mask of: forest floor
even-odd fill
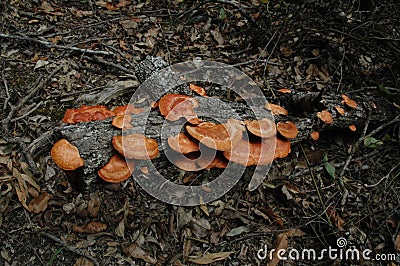
[[[288,258],[283,265],[400,265],[400,121],[400,5],[396,0],[312,1],[227,1],[223,0],[213,1],[91,1],[12,0],[0,2],[0,119],[2,123],[0,144],[0,265],[194,265],[201,264],[226,265],[268,265],[282,264],[276,253],[263,259],[261,249],[305,250],[314,248],[319,255],[323,249],[371,250],[369,258],[348,258],[338,255],[329,257],[327,253],[317,260]],[[226,194],[214,202],[194,207],[182,207],[166,204],[148,194],[131,179],[122,184],[112,185],[99,181],[92,189],[81,192],[72,189],[64,172],[53,163],[47,146],[45,152],[32,158],[27,147],[36,139],[58,125],[67,109],[80,107],[79,96],[100,91],[110,82],[135,79],[133,68],[149,55],[160,56],[170,65],[198,58],[222,62],[236,67],[253,79],[272,103],[279,89],[286,88],[300,92],[318,92],[341,96],[346,94],[361,106],[372,106],[372,112],[380,112],[380,106],[369,98],[390,106],[385,115],[394,119],[371,121],[366,116],[364,125],[355,131],[344,128],[327,128],[317,141],[307,138],[292,142],[292,150],[288,157],[274,161],[266,180],[254,191],[247,191],[248,180],[245,176]],[[129,103],[132,91],[103,103],[109,108]],[[82,233],[88,224],[95,227],[91,232]],[[291,116],[312,115],[298,111]]]

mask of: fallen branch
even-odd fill
[[[99,51],[87,49],[80,48],[72,46],[67,46],[54,44],[50,42],[44,41],[29,37],[25,36],[11,35],[0,33],[0,37],[2,38],[19,40],[32,42],[40,44],[46,47],[58,49],[63,50],[70,50],[86,54],[108,55],[112,55],[111,53],[104,51]]]

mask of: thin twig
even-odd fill
[[[126,54],[123,52],[117,49],[110,45],[105,44],[103,43],[102,45],[115,52],[121,55],[121,59],[122,57],[126,63],[127,62],[133,69],[135,66],[129,59],[128,60]],[[161,26],[160,27],[161,29]]]
[[[77,249],[69,245],[60,239],[46,232],[41,232],[42,235],[52,240],[61,245],[70,251],[78,255],[85,257],[90,260],[97,266],[99,266],[100,265],[98,261],[93,257],[84,253]]]
[[[94,56],[93,57],[83,56],[82,58],[99,63],[118,69],[126,73],[131,75],[135,75],[136,74],[132,71],[122,66],[112,62],[109,62],[101,58]]]
[[[5,79],[3,71],[1,73],[2,79],[4,84],[7,97],[6,97],[3,107],[3,111],[5,111],[7,107],[8,102],[10,99],[10,97],[8,85],[6,79]]]
[[[86,54],[110,55],[112,55],[112,54],[106,51],[99,51],[87,49],[80,48],[72,46],[67,46],[54,44],[50,42],[44,41],[37,39],[25,36],[11,35],[0,33],[0,37],[10,39],[14,39],[33,42],[43,45],[47,47],[52,48],[63,50],[70,50]]]
[[[358,146],[362,143],[358,141],[353,145],[353,146],[348,157],[344,166],[340,174],[339,178],[342,178],[344,175],[345,171],[346,171],[349,164],[352,159],[352,157],[355,152],[358,148]],[[371,116],[371,112],[372,111],[368,110],[368,116],[364,126],[362,137],[358,140],[364,139],[369,125],[369,123]]]
[[[238,63],[231,65],[234,67],[245,65],[246,65],[250,64],[254,62],[258,62],[265,63],[270,65],[283,66],[281,63],[272,62],[267,60],[268,59],[254,59],[247,61]]]
[[[10,122],[11,119],[20,108],[25,105],[25,104],[39,89],[43,88],[48,81],[59,71],[64,67],[61,65],[59,66],[58,66],[45,78],[39,82],[39,84],[32,88],[30,92],[24,97],[18,105],[12,108],[6,119],[8,119]]]
[[[378,185],[384,180],[388,178],[389,178],[390,175],[400,164],[398,164],[392,168],[388,173],[388,174],[381,178],[379,181],[375,183],[370,185],[371,184],[364,184],[364,187],[369,188],[374,187]]]
[[[106,23],[116,21],[121,19],[121,17],[118,17],[114,18],[105,20],[101,20],[101,21],[89,24],[82,24],[69,30],[62,32],[57,32],[43,36],[44,38],[48,38],[52,37],[57,36],[67,35],[74,31],[78,30],[82,28],[88,29],[88,28],[100,25]]]
[[[265,46],[262,53],[260,53],[260,55],[263,54],[266,49],[278,31],[280,31],[278,38],[275,43],[274,46],[269,54],[269,55],[266,60],[268,63],[273,54],[279,42],[282,35],[282,29],[285,24],[285,22],[280,28],[276,30],[271,38]],[[268,64],[266,62],[265,64],[263,72],[263,77],[265,77],[266,72]]]
[[[31,153],[28,151],[28,147],[27,146],[21,138],[17,137],[10,137],[6,135],[3,132],[3,139],[8,143],[13,143],[18,144],[18,145],[21,149],[26,160],[34,176],[38,176],[41,174],[33,158]]]
[[[34,106],[36,107],[34,107],[27,112],[21,116],[11,119],[11,122],[14,122],[22,119],[28,116],[39,108],[43,103],[43,101],[40,101],[39,103]]]
[[[310,174],[312,178],[313,182],[313,184],[317,192],[318,197],[321,204],[324,210],[325,215],[326,215],[328,221],[330,221],[329,217],[326,211],[327,208],[326,207],[321,195],[319,188],[317,184],[316,179],[312,171],[310,171]],[[304,157],[308,168],[311,169],[311,166],[305,151],[302,145],[300,143],[300,147],[302,151]]]
[[[339,61],[340,69],[340,76],[336,91],[339,91],[341,83],[342,83],[343,75],[343,63],[345,56],[345,46],[343,46],[343,52],[341,53],[343,53],[340,63]]]
[[[40,172],[36,165],[35,161],[33,159],[32,154],[28,150],[26,145],[21,138],[9,136],[9,124],[15,114],[19,109],[23,107],[26,102],[41,88],[43,88],[48,81],[60,70],[62,69],[62,64],[56,68],[52,72],[31,89],[29,93],[21,100],[19,104],[14,107],[12,107],[6,118],[2,119],[2,130],[1,134],[4,139],[9,143],[14,143],[18,144],[20,148],[21,148],[25,158],[33,173],[36,176],[40,175]]]
[[[351,160],[351,162],[358,161],[368,158],[370,158],[374,156],[380,152],[378,150],[374,150],[373,152],[366,154],[362,155],[364,156],[357,157]],[[306,168],[306,169],[300,171],[294,174],[293,177],[297,177],[308,173],[312,170],[310,168]],[[332,165],[336,168],[343,167],[345,163],[346,162],[339,162],[341,163],[336,163]],[[323,170],[325,168],[322,166],[316,166],[318,167],[314,167],[314,170],[318,172],[319,171]]]

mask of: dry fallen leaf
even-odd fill
[[[128,244],[123,244],[122,249],[124,253],[128,256],[135,258],[140,259],[147,263],[154,264],[158,261],[154,258],[153,258],[146,252],[136,243],[130,243]]]
[[[327,214],[333,224],[339,229],[341,229],[345,223],[345,222],[334,209],[333,207],[329,206],[326,211]]]
[[[395,246],[396,250],[400,252],[400,235],[399,233],[396,237],[395,242]]]
[[[74,265],[75,266],[94,266],[94,262],[93,262],[90,260],[84,257],[79,257],[76,261]]]
[[[269,207],[261,207],[257,209],[263,214],[268,215],[266,216],[274,221],[282,228],[284,227],[283,219],[280,216],[280,215],[275,212]],[[265,218],[262,214],[261,216],[263,216]]]
[[[101,222],[99,222],[93,221],[95,222],[90,222],[89,224],[81,226],[74,225],[72,229],[74,232],[79,233],[85,233],[92,234],[102,232],[106,230],[107,229],[107,225]]]
[[[119,9],[119,7],[118,7],[112,3],[104,1],[97,1],[94,3],[98,6],[106,8],[109,11],[114,11]]]
[[[37,214],[38,213],[45,211],[48,205],[48,202],[50,198],[50,194],[49,194],[46,192],[44,192],[37,197],[32,200],[29,204],[28,207],[30,211]]]
[[[90,199],[88,202],[88,208],[87,208],[89,213],[92,217],[96,217],[98,214],[100,207],[100,199],[98,195],[98,192],[94,192],[96,193],[90,193]]]
[[[13,175],[16,179],[17,177],[18,184],[14,184],[14,187],[17,194],[18,200],[20,201],[24,208],[28,209],[26,210],[30,210],[30,209],[27,204],[28,192],[27,186],[21,175],[21,173],[15,168],[12,169],[13,173]]]
[[[216,41],[217,41],[218,45],[223,45],[224,43],[224,39],[220,32],[217,30],[212,30],[210,31]]]
[[[278,235],[276,239],[276,241],[275,250],[279,250],[281,249],[286,250],[288,247],[289,242],[289,238],[296,236],[300,237],[305,235],[305,233],[298,229],[289,229],[289,230],[285,232]],[[271,266],[276,266],[279,262],[280,260],[276,251],[275,253],[274,251],[272,260],[270,261],[268,265]]]
[[[207,265],[217,261],[223,260],[225,259],[234,252],[221,252],[217,253],[210,253],[206,254],[201,257],[193,259],[194,258],[189,258],[189,261],[194,262],[192,263],[203,265]]]
[[[314,64],[310,64],[307,70],[306,69],[306,74],[307,74],[311,76],[318,76],[319,71],[318,67]]]
[[[286,57],[288,57],[292,55],[293,51],[289,46],[285,45],[281,45],[280,48],[280,52]]]

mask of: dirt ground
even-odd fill
[[[0,2],[0,118],[2,122],[0,141],[0,265],[205,265],[271,265],[400,265],[400,79],[400,4],[395,0],[315,1],[311,0],[193,1],[176,0],[172,1],[92,1],[13,0]],[[268,100],[275,103],[280,89],[287,88],[297,92],[318,92],[339,97],[345,94],[370,111],[356,131],[338,127],[325,127],[317,141],[307,138],[293,139],[290,156],[274,161],[266,179],[259,188],[251,192],[246,189],[250,178],[245,174],[232,190],[214,202],[196,207],[178,207],[161,202],[147,193],[132,180],[114,185],[99,181],[89,190],[79,191],[72,188],[66,175],[51,159],[48,145],[40,155],[30,154],[29,145],[44,134],[59,125],[66,109],[80,107],[79,97],[102,90],[110,81],[135,80],[133,67],[148,56],[161,56],[169,65],[198,58],[222,62],[236,67],[251,77],[262,90]],[[369,250],[374,261],[363,258],[324,255],[317,260],[290,257],[284,261],[278,258],[276,253],[270,258],[261,258],[260,248],[304,251],[313,248],[318,252],[341,245],[345,249]],[[109,109],[128,103],[132,92],[127,92],[104,103]],[[316,113],[292,110],[291,117],[313,117]],[[372,119],[374,113],[384,113],[379,122]],[[383,112],[380,102],[387,107]]]

